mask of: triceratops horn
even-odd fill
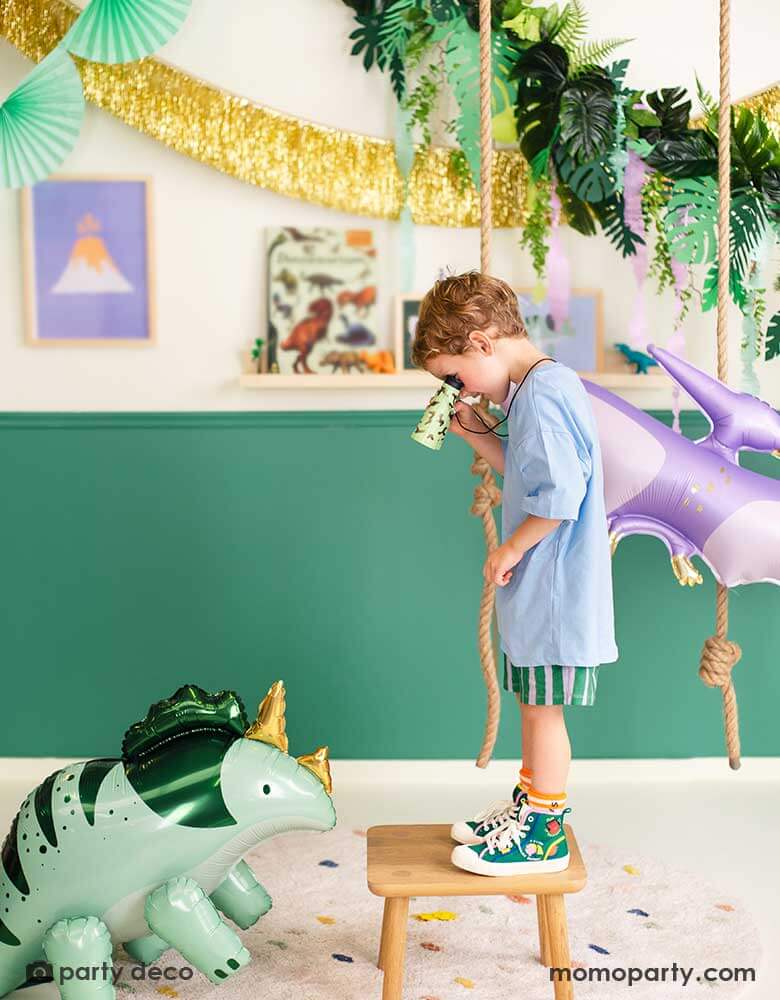
[[[329,766],[328,747],[321,747],[316,750],[314,754],[305,755],[297,758],[298,763],[312,772],[322,783],[328,795],[332,792],[332,780]]]
[[[247,730],[245,734],[246,738],[260,741],[274,746],[286,753],[288,749],[288,741],[285,729],[285,688],[281,680],[274,683],[259,706],[256,720]]]

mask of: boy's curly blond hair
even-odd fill
[[[464,353],[469,349],[468,334],[475,330],[484,330],[491,325],[496,327],[495,337],[528,337],[527,331],[520,312],[516,293],[504,280],[474,270],[458,275],[451,275],[438,279],[421,302],[415,334],[411,349],[411,359],[416,368],[424,368],[427,360],[437,353],[456,355]]]

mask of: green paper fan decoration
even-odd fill
[[[93,62],[112,64],[131,62],[154,53],[176,34],[189,13],[192,0],[92,0],[60,42],[67,50]]]
[[[0,178],[5,187],[16,188],[27,186],[46,177],[60,165],[73,148],[79,135],[85,107],[81,80],[77,69],[69,55],[62,48],[56,48],[42,60],[0,106]]]

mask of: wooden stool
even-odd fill
[[[506,877],[479,876],[454,867],[450,859],[454,843],[450,838],[450,825],[387,825],[371,827],[367,832],[368,886],[371,892],[385,899],[378,967],[384,971],[382,1000],[401,1000],[409,897],[514,895],[536,895],[541,961],[547,967],[570,968],[568,933],[563,894],[579,891],[585,886],[587,875],[574,834],[570,826],[565,825],[570,855],[570,865],[564,872]],[[573,996],[571,981],[555,979],[554,984],[554,1000],[570,1000]]]

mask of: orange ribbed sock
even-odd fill
[[[532,773],[530,769],[522,767],[519,772],[519,780],[518,782],[523,792],[528,793],[532,784]]]
[[[555,793],[541,792],[532,786],[529,790],[528,797],[528,804],[538,811],[559,813],[565,806],[567,797],[565,792]]]

